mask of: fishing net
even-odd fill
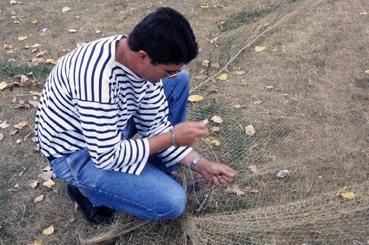
[[[366,244],[369,239],[369,193],[368,148],[369,144],[368,109],[368,98],[369,79],[358,70],[364,61],[353,51],[342,54],[333,54],[330,49],[323,52],[332,38],[340,38],[332,49],[337,50],[356,38],[339,36],[340,28],[347,28],[358,34],[361,27],[355,24],[355,17],[347,17],[346,9],[357,12],[365,5],[364,1],[305,1],[271,1],[275,8],[257,20],[220,33],[201,53],[199,59],[190,66],[193,81],[191,93],[205,96],[205,100],[190,104],[188,110],[188,120],[209,120],[210,139],[199,141],[194,147],[204,156],[230,165],[240,173],[235,183],[225,189],[215,188],[187,169],[182,169],[181,180],[188,192],[189,202],[186,213],[180,220],[160,223],[137,221],[128,222],[128,216],[122,215],[115,224],[101,231],[102,236],[112,233],[112,226],[120,231],[116,244]],[[254,51],[254,46],[262,44],[268,48],[268,54]],[[81,240],[88,245],[92,230],[86,232]],[[131,232],[122,232],[123,224],[138,228]],[[216,78],[223,73],[227,73],[228,77],[225,82]],[[314,49],[304,50],[304,46],[316,42]],[[344,63],[345,56],[351,56],[352,64]],[[223,120],[217,123],[211,119],[216,115]],[[368,40],[355,41],[363,45],[368,45]],[[210,61],[209,66],[202,64],[202,58]],[[304,24],[308,20],[313,24],[308,26]],[[305,32],[310,32],[309,38],[305,37]],[[335,16],[334,22],[329,16]]]

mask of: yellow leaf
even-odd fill
[[[31,96],[41,96],[41,92],[34,91],[30,91]]]
[[[343,194],[342,192],[340,196],[346,200],[351,200],[355,198],[355,193],[353,192],[344,192]]]
[[[50,179],[46,181],[43,183],[43,186],[45,186],[49,188],[51,188],[54,184],[55,186],[55,182],[52,180]]]
[[[71,10],[71,8],[66,6],[62,8],[62,13],[65,13]]]
[[[69,34],[70,33],[74,33],[79,32],[75,29],[68,29]]]
[[[263,46],[255,46],[255,52],[261,52],[265,50],[267,48]]]
[[[212,145],[219,146],[220,144],[219,140],[218,140],[214,138],[207,138],[207,142]]]
[[[22,129],[28,125],[28,121],[21,121],[23,122],[19,122],[19,123],[14,125],[13,127],[17,129]]]
[[[367,71],[366,69],[364,73],[369,75],[369,69]]]
[[[12,47],[12,45],[10,44],[4,44],[3,47],[5,49],[11,49]]]
[[[48,64],[51,64],[56,65],[58,61],[54,59],[50,58],[48,60],[47,58],[45,62]]]
[[[48,228],[44,229],[42,233],[45,235],[49,235],[53,234],[55,230],[53,225],[49,226]]]
[[[23,41],[27,39],[29,37],[26,35],[22,35],[24,36],[18,36],[18,41]]]
[[[0,91],[5,90],[3,89],[7,88],[8,84],[5,82],[1,82],[0,85]]]
[[[34,19],[30,22],[34,25],[37,25],[38,23],[38,19]]]
[[[223,73],[218,76],[218,80],[224,81],[228,79],[228,74],[227,73]]]
[[[209,9],[209,5],[207,4],[203,4],[199,6],[201,7],[199,8],[204,9]]]
[[[45,242],[42,240],[35,240],[30,243],[27,244],[29,245],[45,245]]]
[[[188,99],[188,101],[193,102],[198,102],[204,100],[204,97],[200,95],[190,95]]]

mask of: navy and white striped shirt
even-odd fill
[[[142,79],[126,67],[115,60],[116,42],[125,37],[120,35],[97,40],[89,43],[74,50],[61,58],[50,74],[45,84],[36,115],[35,128],[38,148],[45,157],[60,157],[68,155],[80,149],[87,148],[92,159],[98,168],[123,172],[139,175],[147,162],[149,155],[149,145],[147,137],[158,135],[169,130],[172,126],[167,118],[168,112],[168,106],[161,81],[155,84]],[[170,166],[178,162],[191,151],[190,147],[172,147],[158,153],[166,166]],[[142,138],[130,139],[125,139],[122,133],[131,117],[133,119],[136,127]]]

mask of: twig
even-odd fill
[[[245,131],[242,125],[236,120],[232,118],[232,120],[236,122],[239,126],[242,132],[246,132]]]

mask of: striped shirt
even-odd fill
[[[148,137],[158,135],[169,130],[172,126],[168,120],[168,103],[164,94],[162,81],[154,84],[139,77],[133,72],[115,60],[116,42],[125,37],[120,35],[93,41],[74,50],[61,58],[50,74],[45,84],[36,114],[35,125],[37,147],[45,157],[62,157],[87,147],[92,160],[98,168],[139,175],[147,162],[149,155],[149,144]],[[158,155],[166,166],[170,166],[178,162],[191,151],[190,147],[172,147],[161,150]],[[131,118],[134,122],[137,130],[142,137],[133,139],[124,138],[123,131]]]

